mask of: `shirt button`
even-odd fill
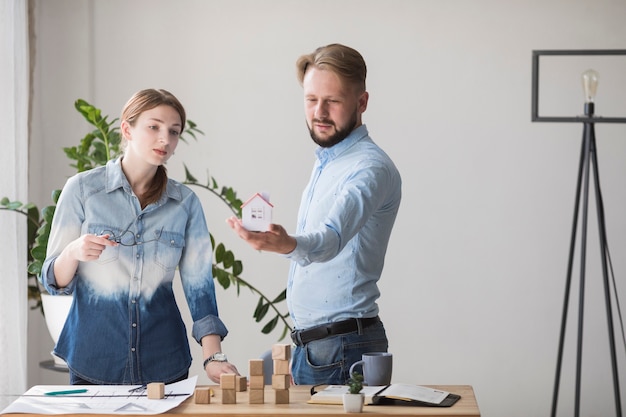
[[[134,347],[130,349],[132,350],[130,351],[135,352],[135,348]]]
[[[140,257],[140,255],[138,254],[136,254],[136,258],[139,259]]]
[[[135,304],[136,302],[136,300],[134,299],[130,301],[132,302],[130,303]]]
[[[136,328],[137,326],[136,322],[135,324],[134,322],[132,325],[133,328]]]

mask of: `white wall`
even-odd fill
[[[300,87],[295,78],[295,58],[327,43],[341,42],[359,49],[369,65],[370,106],[363,117],[373,137],[395,160],[404,178],[404,198],[391,241],[382,280],[380,306],[395,357],[394,381],[424,384],[472,384],[484,416],[547,416],[551,405],[582,125],[530,122],[531,52],[538,49],[624,49],[626,37],[626,3],[620,0],[462,1],[386,1],[358,0],[302,2],[285,0],[257,1],[200,1],[36,0],[35,102],[32,128],[31,183],[35,200],[47,203],[50,189],[59,188],[72,172],[60,148],[76,144],[88,128],[73,108],[75,98],[85,98],[116,118],[130,94],[146,87],[166,88],[178,96],[206,136],[188,146],[181,144],[169,166],[171,176],[183,179],[182,162],[201,180],[208,171],[221,184],[233,186],[243,199],[259,190],[270,191],[277,221],[293,232],[299,197],[313,162],[313,146],[305,130]],[[589,225],[587,310],[582,407],[585,415],[612,415],[614,411],[594,209],[592,204]],[[625,125],[598,124],[596,130],[610,244],[619,294],[625,295],[626,246]],[[257,300],[245,288],[237,298],[234,290],[218,291],[220,311],[231,332],[223,348],[244,373],[248,361],[276,341],[278,333],[265,337],[251,317]],[[276,255],[254,253],[223,225],[228,213],[217,200],[200,190],[211,231],[244,261],[244,277],[272,295],[284,288],[288,264]],[[574,332],[569,330],[560,412],[570,414],[573,402]],[[600,84],[597,108],[624,110],[625,78],[616,85]],[[42,326],[35,342],[41,349],[33,363],[45,359],[52,346]],[[30,384],[64,377],[44,370],[31,369]],[[624,349],[619,347],[622,393],[626,384]],[[602,92],[622,91],[612,103],[602,103]],[[582,94],[575,93],[573,111],[582,112]],[[566,109],[570,104],[569,96],[557,96]],[[195,370],[200,371],[200,352],[196,348]],[[580,80],[574,77],[572,89],[580,91]]]

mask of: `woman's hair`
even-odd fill
[[[176,97],[168,91],[161,89],[144,89],[134,94],[128,101],[124,107],[121,114],[121,121],[126,121],[129,125],[134,126],[140,116],[143,112],[154,108],[161,105],[166,105],[171,107],[178,112],[181,119],[181,132],[184,131],[186,120],[186,113],[184,107]],[[143,195],[139,197],[143,207],[158,200],[165,190],[167,185],[167,169],[162,165],[160,165],[148,190]],[[126,138],[122,137],[122,148],[124,149],[126,145]]]
[[[366,80],[367,70],[365,61],[359,52],[352,48],[339,44],[330,44],[330,45],[319,47],[313,53],[304,55],[299,58],[296,63],[298,81],[302,84],[307,70],[312,66],[320,69],[333,71],[343,79],[357,87],[361,92],[366,90]]]

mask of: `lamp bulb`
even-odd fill
[[[592,69],[587,69],[582,75],[583,88],[585,96],[585,103],[592,103],[594,102],[597,90],[599,76],[598,72]]]

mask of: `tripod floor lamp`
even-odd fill
[[[590,184],[592,179],[596,205],[604,294],[610,349],[613,390],[617,417],[622,417],[622,410],[613,315],[613,310],[609,277],[610,259],[608,248],[604,210],[600,185],[595,130],[595,123],[626,123],[626,118],[610,117],[600,117],[595,115],[594,103],[599,76],[595,70],[587,70],[582,75],[583,86],[585,94],[584,115],[573,117],[539,117],[539,62],[541,56],[548,55],[590,56],[595,55],[626,55],[626,50],[544,50],[533,51],[532,64],[532,122],[574,122],[583,124],[583,135],[578,174],[574,212],[568,263],[564,304],[563,307],[551,417],[556,416],[559,393],[566,328],[572,278],[573,264],[577,238],[578,220],[581,219],[580,262],[580,278],[578,304],[577,344],[574,416],[579,417],[580,413],[581,385],[581,374],[585,302],[585,279],[587,240],[588,206],[590,197]],[[619,313],[619,300],[615,292],[617,308]]]

